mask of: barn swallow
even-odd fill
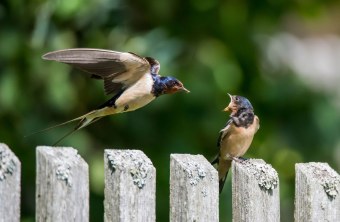
[[[84,71],[90,74],[92,78],[103,80],[104,84],[104,90],[107,95],[111,94],[114,96],[96,109],[86,114],[58,125],[57,126],[63,125],[75,121],[79,121],[78,125],[70,132],[56,142],[56,144],[69,135],[78,130],[87,126],[105,116],[115,114],[136,110],[146,105],[159,96],[166,94],[172,94],[180,91],[189,92],[180,81],[173,77],[168,76],[164,77],[159,75],[160,63],[156,60],[150,57],[142,57],[136,54],[129,52],[121,52],[101,49],[81,48],[68,49],[50,52],[42,56],[43,59],[65,63]]]
[[[254,110],[250,102],[247,98],[241,96],[228,94],[231,100],[229,104],[223,111],[228,112],[230,111],[231,113],[225,127],[221,130],[219,136],[217,144],[219,151],[218,155],[212,162],[212,164],[217,164],[218,168],[219,180],[219,190],[221,194],[230,167],[231,167],[232,160],[236,161],[240,161],[242,156],[246,153],[252,142],[254,135],[258,130],[260,126],[259,122],[259,118],[254,114]]]

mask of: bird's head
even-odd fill
[[[190,91],[186,89],[180,81],[173,77],[168,76],[166,77],[160,77],[160,81],[163,83],[165,87],[164,86],[163,93],[166,94],[172,94],[178,92],[183,91],[187,93],[191,92]]]
[[[227,112],[230,111],[231,111],[232,114],[236,113],[239,109],[249,109],[253,110],[253,108],[250,102],[247,98],[241,96],[235,95],[231,95],[228,93],[229,96],[231,100],[229,104],[223,111]]]

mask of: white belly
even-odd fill
[[[129,88],[123,92],[121,96],[117,99],[115,103],[116,107],[116,112],[121,112],[132,111],[142,107],[146,105],[156,98],[155,97],[152,93],[151,93],[153,85],[152,75],[147,74],[142,77],[142,78]]]

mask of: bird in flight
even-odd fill
[[[166,94],[172,94],[180,91],[189,92],[180,81],[173,77],[159,75],[160,63],[156,60],[150,57],[142,57],[136,54],[129,52],[121,52],[101,49],[81,48],[68,49],[50,52],[42,56],[43,59],[65,63],[84,71],[90,74],[92,78],[102,80],[104,84],[104,90],[107,95],[112,94],[113,97],[94,110],[88,113],[76,118],[52,127],[45,129],[46,130],[75,121],[79,121],[78,125],[70,132],[55,143],[55,145],[63,139],[74,132],[89,125],[105,116],[120,113],[136,110],[146,105],[159,96]]]
[[[246,153],[252,142],[253,138],[255,134],[258,130],[260,126],[259,122],[259,118],[254,114],[254,110],[251,104],[247,98],[241,96],[228,94],[231,100],[229,104],[223,111],[231,111],[230,117],[225,126],[220,132],[217,144],[219,151],[217,157],[211,162],[218,165],[219,183],[219,190],[221,194],[229,170],[231,166],[232,160],[236,161],[240,161],[242,156]]]

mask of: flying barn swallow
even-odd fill
[[[127,52],[121,52],[101,49],[81,48],[68,49],[50,52],[42,56],[43,59],[65,63],[91,74],[91,78],[103,80],[105,93],[114,95],[111,99],[107,101],[96,109],[86,114],[56,126],[63,125],[75,121],[79,121],[78,125],[69,133],[56,142],[57,143],[69,135],[78,130],[87,126],[105,116],[120,113],[136,110],[146,105],[159,96],[166,94],[172,94],[180,91],[189,92],[180,81],[173,77],[164,77],[159,75],[160,63],[156,60],[150,57],[142,57],[133,53]]]
[[[231,111],[230,117],[225,126],[220,132],[217,144],[219,152],[216,158],[211,162],[218,165],[219,183],[219,190],[221,194],[229,170],[231,166],[232,160],[240,161],[240,157],[244,155],[250,146],[252,142],[254,135],[258,130],[260,126],[259,122],[259,118],[254,114],[254,110],[251,104],[247,98],[241,96],[228,94],[231,100],[229,104],[223,111]]]

